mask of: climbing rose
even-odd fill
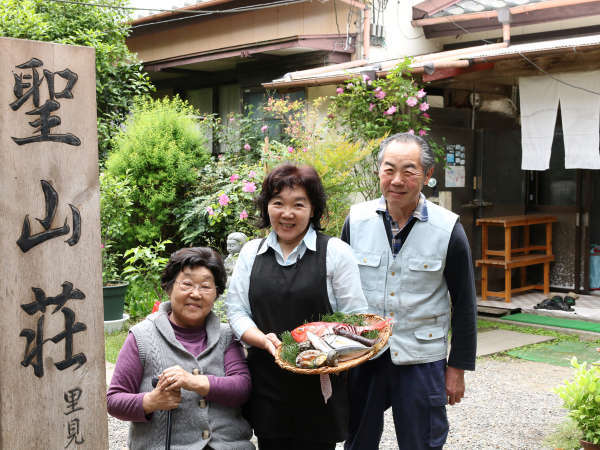
[[[381,99],[385,98],[386,94],[386,92],[382,90],[380,90],[376,92],[375,97],[379,99]]]
[[[424,89],[420,89],[417,93],[418,94],[416,94],[419,99],[424,97],[426,95],[426,91],[425,93]]]
[[[353,83],[349,83],[348,82],[347,87],[350,88],[354,87],[354,84]]]
[[[240,178],[238,174],[235,174],[231,175],[229,179],[231,181],[229,182],[234,182]]]
[[[239,215],[240,220],[243,220],[248,218],[248,214],[246,210],[243,210]]]
[[[215,213],[212,207],[211,208],[210,206],[206,208],[206,210],[210,216],[214,215]]]
[[[414,135],[415,133],[413,129],[410,129],[408,132],[409,134]]]
[[[247,151],[251,150],[251,146],[247,143],[246,143],[243,148]]]
[[[393,105],[384,112],[385,115],[393,115],[396,111],[397,110],[396,106]]]
[[[419,135],[419,136],[423,136],[427,134],[428,133],[424,130],[422,129],[418,131]]]
[[[267,125],[263,125],[261,128],[261,132],[265,133],[264,132],[268,129],[268,126]]]
[[[411,107],[414,107],[418,102],[417,98],[410,96],[406,101],[407,105]]]
[[[419,107],[420,110],[424,112],[425,110],[426,112],[429,108],[429,104],[425,102],[423,102]]]
[[[294,152],[294,148],[290,146],[287,148],[287,150],[289,153],[293,153]]]
[[[344,92],[344,89],[340,87],[339,86],[336,90],[336,93],[339,94],[340,94]]]
[[[427,113],[423,113],[423,117],[429,119],[430,117],[431,116]]]
[[[253,178],[257,175],[255,171],[251,170],[248,174],[248,177]]]
[[[376,104],[370,103],[369,106],[369,111],[372,111],[374,109],[375,105]]]
[[[229,203],[230,199],[229,198],[226,194],[223,194],[219,196],[219,203],[221,206],[225,206]]]

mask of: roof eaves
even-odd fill
[[[235,0],[208,0],[210,1],[201,2],[191,5],[179,8],[171,12],[162,12],[155,14],[136,19],[130,22],[130,26],[134,26],[167,19],[171,19],[180,16],[187,15],[192,12],[199,11],[224,4],[233,2]]]
[[[496,59],[505,59],[517,57],[523,54],[553,51],[557,50],[596,46],[600,47],[600,34],[586,36],[514,45],[509,46],[498,44],[492,44],[470,49],[461,49],[462,53],[457,53],[453,51],[435,53],[418,56],[410,66],[413,73],[421,73],[445,67],[456,67],[467,66],[477,62],[486,61],[490,58]],[[385,76],[402,58],[379,62],[371,62],[367,65],[356,67],[346,70],[334,69],[336,66],[331,66],[333,70],[310,76],[303,77],[302,72],[296,72],[294,79],[286,78],[276,79],[269,83],[263,83],[264,87],[270,89],[285,88],[305,86],[315,86],[341,83],[356,76],[365,71],[374,71],[378,77]]]

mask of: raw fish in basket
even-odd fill
[[[381,330],[391,323],[391,319],[386,319],[370,325],[362,326],[355,326],[339,322],[312,322],[301,325],[290,332],[295,341],[299,343],[307,340],[307,332],[310,332],[320,337],[327,334],[334,334],[336,330],[345,330],[359,336],[368,331],[375,330]]]

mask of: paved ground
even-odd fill
[[[545,436],[555,430],[566,414],[558,397],[552,392],[552,388],[562,383],[571,373],[570,369],[546,364],[506,358],[483,357],[478,359],[477,370],[466,374],[467,391],[465,399],[458,405],[446,408],[451,428],[445,448],[458,450],[505,449],[535,450],[544,448],[542,442]],[[506,350],[508,344],[512,348],[533,343],[532,339],[545,337],[500,330],[481,332],[478,338],[478,354],[484,355]],[[109,432],[110,450],[122,450],[126,444],[127,423],[109,417]],[[379,449],[384,450],[397,449],[394,427],[391,411],[386,411],[384,430]],[[113,364],[107,363],[107,382],[112,372]],[[343,448],[340,443],[337,448]]]

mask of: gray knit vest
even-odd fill
[[[151,315],[130,329],[137,342],[140,360],[144,368],[143,376],[139,391],[148,392],[152,390],[151,379],[170,366],[178,365],[191,372],[194,368],[207,375],[225,376],[224,361],[224,352],[232,340],[232,333],[228,325],[220,323],[218,317],[211,312],[206,319],[207,347],[197,358],[186,350],[176,338],[167,316],[171,309],[170,302],[162,303],[158,312]],[[207,446],[215,450],[253,450],[254,446],[249,440],[252,434],[249,424],[242,418],[240,409],[228,407],[204,400],[199,394],[182,389],[182,399],[178,408],[172,411],[171,447],[173,450],[202,449]],[[157,411],[152,414],[150,422],[132,422],[130,426],[129,439],[129,450],[164,449],[167,420],[167,411]]]

